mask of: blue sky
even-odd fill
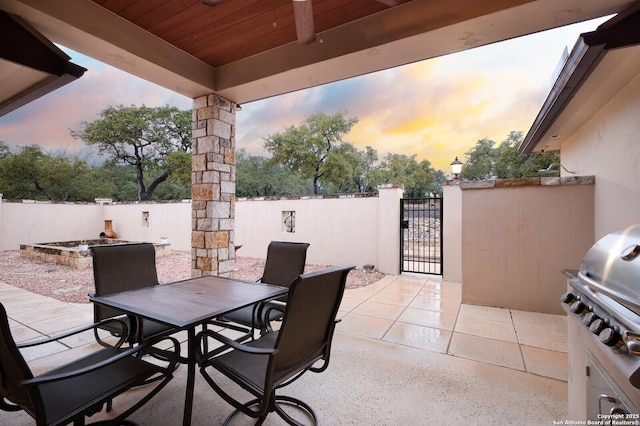
[[[571,49],[581,33],[594,30],[605,18],[564,27],[322,86],[245,104],[237,116],[236,145],[252,154],[267,155],[263,148],[264,138],[301,122],[310,115],[320,111],[329,114],[342,112],[359,120],[345,139],[361,149],[372,145],[382,158],[386,153],[416,155],[419,160],[426,159],[435,167],[450,173],[449,164],[456,155],[461,158],[480,139],[487,137],[499,143],[513,130],[527,132],[550,88],[553,74],[565,48]],[[70,130],[80,130],[82,122],[95,120],[102,109],[117,105],[175,106],[181,109],[190,109],[192,100],[72,51],[65,50],[75,63],[89,69],[82,78],[66,86],[0,118],[0,140],[10,145],[38,144],[51,151],[83,152],[84,144],[70,137]]]

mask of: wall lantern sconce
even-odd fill
[[[463,164],[458,158],[457,156],[456,156],[454,161],[451,163],[451,167],[452,173],[454,176],[454,180],[457,180],[460,173],[461,173]]]

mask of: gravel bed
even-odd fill
[[[19,250],[0,251],[0,281],[10,285],[65,302],[80,303],[88,303],[88,293],[94,291],[93,280],[93,272],[91,267],[79,269],[22,257]],[[189,278],[191,273],[191,253],[173,250],[172,255],[157,258],[157,269],[158,279],[162,282],[167,283]],[[252,280],[260,276],[264,267],[264,259],[239,257],[236,259],[234,276],[239,279]],[[368,273],[360,268],[349,272],[346,288],[356,288],[365,286],[380,280],[384,275],[376,271]],[[328,268],[326,265],[306,265],[305,272],[311,272]]]

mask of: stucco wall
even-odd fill
[[[167,235],[173,249],[190,251],[191,234],[190,203],[146,203],[124,204],[80,204],[5,202],[0,205],[0,250],[14,250],[19,248],[19,244],[87,239],[96,239],[104,229],[104,220],[109,219],[113,220],[113,229],[121,240],[137,241],[160,242],[160,236]],[[143,221],[143,212],[149,212],[148,221]]]
[[[577,269],[583,256],[593,243],[593,202],[594,184],[543,185],[532,186],[477,188],[462,188],[462,303],[509,308],[526,311],[563,314],[559,301],[561,295],[566,289],[566,278],[561,274],[562,269]]]
[[[267,244],[272,240],[309,242],[310,246],[307,253],[307,262],[314,264],[326,264],[331,265],[354,263],[359,267],[371,263],[381,272],[392,274],[399,274],[399,201],[402,194],[402,188],[393,188],[380,189],[380,197],[351,198],[321,198],[307,197],[300,199],[250,200],[240,200],[236,202],[235,239],[237,245],[242,245],[238,252],[240,256],[264,258]],[[283,222],[283,212],[295,211],[295,233],[288,232]]]
[[[458,282],[462,281],[462,260],[461,256],[462,240],[462,199],[459,181],[455,181],[443,186],[443,279],[447,281],[454,281]]]
[[[102,219],[102,207],[95,204],[80,205],[74,204],[10,203],[4,202],[0,207],[0,250],[18,249],[20,244],[54,241],[75,240],[93,238],[97,238],[100,231],[105,228]]]
[[[562,163],[570,170],[574,170],[579,175],[596,175],[594,199],[595,223],[595,236],[596,240],[612,232],[640,222],[640,74],[619,92],[561,146]]]
[[[114,205],[104,205],[104,219],[113,219],[113,227],[119,238],[136,241],[159,242],[162,236],[167,236],[173,250],[191,251],[191,202],[187,201],[180,203],[149,203]],[[145,216],[149,220],[144,220]]]
[[[399,274],[399,201],[402,195],[402,187],[380,188],[380,195],[371,197],[314,198],[271,200],[240,200],[236,202],[235,245],[242,245],[237,255],[249,257],[264,258],[268,243],[273,240],[310,242],[307,261],[314,264],[336,265],[354,263],[359,267],[372,263],[379,271],[389,274]],[[191,251],[191,203],[79,204],[2,202],[0,206],[0,250],[16,250],[20,244],[97,238],[104,229],[104,219],[113,220],[113,229],[121,240],[159,242],[161,236],[167,236],[173,250]],[[284,211],[296,211],[295,233],[286,232],[282,220]]]

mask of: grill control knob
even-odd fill
[[[570,310],[575,313],[578,314],[582,312],[585,308],[586,307],[582,302],[575,300],[570,306]]]
[[[640,355],[640,342],[636,340],[631,340],[626,343],[629,353],[635,355]]]
[[[573,301],[576,300],[576,296],[574,294],[570,292],[565,292],[561,297],[561,302],[568,304],[569,304]]]
[[[593,312],[588,312],[583,318],[582,320],[585,325],[589,326],[597,319],[598,319],[597,315]]]
[[[612,347],[618,347],[624,342],[622,342],[620,334],[611,327],[606,327],[600,332],[599,337],[600,341],[605,344]]]
[[[624,340],[626,340],[626,345],[629,353],[635,355],[640,355],[640,335],[629,331],[625,331]]]
[[[604,321],[600,318],[594,320],[591,324],[589,328],[590,331],[595,334],[599,334],[605,326],[605,325]]]

